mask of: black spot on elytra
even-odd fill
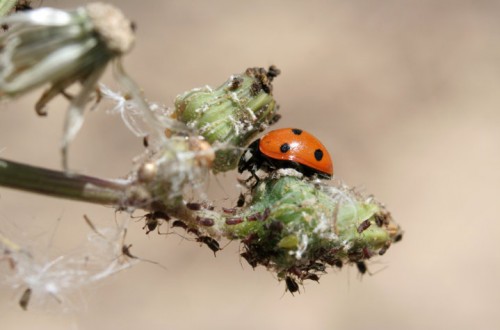
[[[290,149],[290,147],[288,143],[285,143],[281,145],[280,150],[283,153],[285,153],[289,151]]]
[[[321,161],[323,157],[323,151],[320,149],[316,149],[314,153],[314,156],[317,161]]]
[[[303,131],[299,129],[292,129],[292,132],[296,135],[301,135]]]

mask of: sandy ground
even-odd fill
[[[262,268],[253,269],[238,260],[238,244],[231,244],[215,258],[209,250],[175,236],[144,236],[141,223],[132,223],[127,240],[134,244],[134,254],[160,262],[167,270],[145,262],[79,294],[72,312],[61,313],[58,306],[22,311],[16,303],[23,289],[0,288],[0,328],[5,329],[406,329],[494,329],[500,325],[499,243],[500,149],[500,23],[498,19],[499,1],[307,1],[245,1],[112,1],[138,24],[138,40],[134,51],[124,59],[128,72],[139,82],[150,99],[170,104],[178,93],[207,84],[215,86],[248,67],[276,64],[283,72],[274,85],[283,118],[276,127],[298,126],[316,134],[331,151],[337,176],[384,202],[405,231],[405,239],[369,265],[374,275],[360,278],[353,268],[334,271],[323,277],[320,284],[308,283],[301,295],[284,294],[284,287]],[[0,222],[38,243],[62,252],[78,247],[89,230],[81,219],[84,212],[98,223],[113,223],[113,209],[0,189]],[[32,93],[26,98],[3,105],[0,111],[0,157],[58,169],[60,162],[58,150],[65,104],[61,99],[50,106],[48,118],[37,118],[32,107],[38,93]],[[127,173],[133,157],[142,151],[141,141],[128,132],[119,120],[102,110],[89,113],[84,127],[71,148],[70,166],[82,173],[116,178]],[[210,178],[210,195],[219,205],[234,203],[234,175]],[[44,1],[43,5],[73,7],[82,1]],[[112,82],[109,73],[104,80]]]

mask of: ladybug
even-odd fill
[[[333,172],[333,164],[330,155],[322,143],[315,137],[309,133],[300,129],[294,128],[284,128],[271,131],[261,138],[256,140],[251,143],[240,159],[238,166],[238,172],[241,173],[247,170],[258,180],[255,172],[260,169],[268,172],[276,169],[287,168],[292,168],[300,172],[307,177],[311,177],[316,176],[323,179],[331,179]]]

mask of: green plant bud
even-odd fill
[[[279,74],[279,70],[272,66],[267,70],[260,68],[249,68],[242,74],[234,75],[227,81],[216,89],[208,87],[195,89],[178,96],[176,100],[174,117],[194,129],[208,141],[216,150],[216,158],[213,165],[213,172],[222,172],[234,169],[241,154],[241,147],[246,146],[257,133],[262,131],[279,118],[276,114],[277,108],[276,103],[272,95],[272,79]]]
[[[242,255],[252,266],[262,265],[277,273],[280,279],[292,278],[300,283],[305,279],[317,280],[328,265],[340,266],[347,263],[359,263],[375,255],[384,254],[392,242],[399,240],[402,234],[399,226],[395,224],[383,206],[372,198],[365,198],[344,185],[329,186],[319,181],[302,180],[292,175],[262,180],[252,191],[252,200],[245,210],[237,216],[242,219],[241,223],[226,226],[228,237],[242,240],[244,248]]]

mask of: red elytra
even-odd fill
[[[273,159],[290,161],[295,162],[331,176],[333,175],[333,163],[330,155],[325,147],[316,137],[305,131],[293,128],[285,128],[271,131],[260,139],[259,149],[264,155]]]
[[[255,171],[259,169],[268,170],[272,170],[282,168],[293,168],[301,172],[308,177],[316,175],[322,178],[330,179],[333,174],[333,164],[330,155],[325,147],[319,140],[309,133],[299,129],[293,128],[285,128],[271,131],[259,139],[250,144],[247,150],[242,156],[238,165],[238,170],[240,173],[248,169],[255,177]]]

